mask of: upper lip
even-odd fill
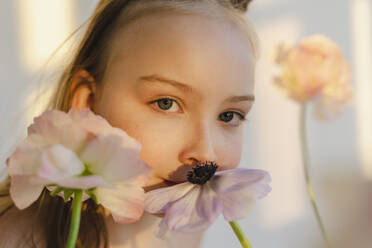
[[[167,185],[174,185],[180,183],[186,182],[187,180],[187,175],[190,170],[197,164],[195,163],[191,164],[183,164],[178,167],[177,168],[177,169],[173,171],[166,176],[167,177],[162,179],[164,179],[165,182],[166,180]]]
[[[178,184],[183,182],[176,182],[168,180],[165,179],[164,182],[167,186],[172,186]]]

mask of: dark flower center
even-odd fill
[[[195,184],[203,185],[204,184],[213,177],[218,167],[215,163],[206,161],[208,162],[194,166],[192,170],[187,173],[187,180],[192,183]]]

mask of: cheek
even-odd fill
[[[177,155],[179,151],[179,144],[182,139],[179,133],[179,128],[169,125],[157,125],[152,122],[146,124],[144,123],[139,126],[135,132],[137,139],[142,145],[142,149],[140,154],[141,158],[149,164],[153,169],[155,174],[163,177],[167,175],[172,171],[176,169],[179,164]]]
[[[132,137],[139,141],[142,146],[140,156],[153,170],[153,174],[158,177],[165,177],[179,166],[178,155],[180,145],[178,144],[185,138],[181,136],[186,132],[181,127],[185,125],[179,121],[162,117],[157,113],[153,113],[149,110],[135,105],[131,106],[122,106],[121,111],[112,116],[111,120],[113,125],[124,130]]]
[[[219,143],[221,144],[216,151],[218,155],[218,161],[221,165],[221,166],[220,170],[224,170],[233,169],[237,167],[238,167],[241,157],[243,140],[242,139],[243,135],[242,131],[238,131],[240,132],[237,132],[233,135],[228,135]]]
[[[184,121],[178,120],[175,118],[168,118],[158,113],[154,113],[148,106],[144,106],[128,98],[126,101],[115,101],[113,97],[111,100],[112,104],[105,104],[105,107],[100,109],[101,115],[109,121],[111,125],[120,128],[128,133],[132,137],[139,141],[142,146],[140,156],[149,166],[153,168],[153,173],[159,177],[165,177],[171,172],[175,170],[180,163],[177,156],[179,151],[180,143],[184,139],[185,131],[182,127],[184,126]]]

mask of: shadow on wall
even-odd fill
[[[360,248],[370,248],[372,243],[372,182],[361,179],[363,178],[331,175],[330,174],[324,184],[325,195],[328,199],[328,209],[329,219],[338,219],[343,221],[338,221],[338,225],[329,225],[329,229],[332,228],[332,234],[335,236],[331,237],[334,247],[338,247],[347,248],[351,247]]]

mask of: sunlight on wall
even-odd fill
[[[372,27],[371,8],[372,8],[370,0],[356,0],[351,1],[353,41],[354,67],[354,76],[356,92],[355,91],[356,114],[357,130],[360,156],[364,174],[368,179],[372,179],[372,99]]]
[[[33,0],[31,1],[17,0],[17,6],[19,45],[21,63],[24,67],[25,71],[31,75],[30,82],[25,86],[29,87],[30,92],[24,100],[24,105],[26,112],[25,119],[26,123],[30,123],[35,115],[39,115],[44,109],[54,88],[53,86],[58,76],[64,66],[64,62],[73,54],[69,50],[73,44],[77,43],[75,36],[70,39],[59,49],[55,55],[51,56],[56,50],[73,32],[76,27],[75,10],[77,2],[73,0]]]
[[[30,124],[31,124],[32,121],[34,117],[40,115],[46,108],[50,100],[55,88],[53,87],[45,87],[43,88],[35,88],[28,96],[25,102],[27,111],[26,122]]]
[[[43,65],[52,53],[69,35],[72,31],[75,22],[74,21],[73,0],[34,0],[30,1],[18,0],[17,5],[19,29],[20,51],[21,61],[28,71],[33,72],[38,69]]]
[[[296,42],[300,34],[301,27],[297,19],[284,18],[272,21],[258,27],[262,48],[262,55],[257,69],[257,88],[256,92],[257,96],[256,110],[258,122],[256,132],[258,137],[257,141],[259,148],[259,163],[269,171],[272,176],[272,185],[273,190],[268,198],[264,202],[261,214],[263,215],[263,226],[266,228],[277,228],[285,225],[305,215],[307,201],[302,171],[297,127],[298,115],[298,105],[286,98],[273,86],[273,77],[276,72],[277,67],[273,65],[271,58],[273,49],[280,41],[292,43]]]

